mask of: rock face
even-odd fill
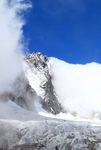
[[[5,101],[5,102],[9,100],[11,100],[23,108],[29,110],[33,109],[32,108],[31,109],[33,101],[31,101],[35,99],[37,95],[35,91],[34,91],[29,84],[28,80],[25,76],[23,72],[21,74],[10,87],[10,89],[9,90],[5,92],[0,94],[0,100]]]
[[[30,117],[29,118],[28,115],[28,111],[37,113],[34,102],[36,101],[40,102],[43,108],[48,112],[50,112],[54,114],[57,114],[64,111],[62,107],[59,103],[57,99],[56,95],[54,91],[54,88],[52,84],[51,77],[49,73],[48,64],[48,57],[46,56],[44,56],[40,53],[32,53],[25,58],[25,71],[22,71],[22,72],[17,78],[13,84],[11,85],[9,90],[3,93],[0,93],[0,102],[5,102],[5,105],[9,105],[8,104],[9,100],[12,101],[13,102],[12,105],[17,104],[17,108],[19,106],[21,107],[17,109],[15,105],[14,108],[16,112],[16,117],[15,119],[19,119],[19,115],[21,112],[20,119],[20,121],[22,117],[25,120],[28,118],[28,120],[35,117]],[[8,115],[7,114],[8,112],[0,114],[0,118],[7,119],[8,119]],[[12,115],[13,110],[12,106],[7,107],[9,106],[6,106],[5,109],[10,110]],[[24,116],[24,112],[26,115],[28,117],[25,117]],[[9,119],[11,119],[11,117],[9,114]],[[13,118],[14,120],[14,115],[13,114]],[[10,103],[10,105],[11,105],[11,101]],[[4,104],[1,105],[4,106]],[[23,109],[23,110],[21,109],[22,107]],[[27,111],[27,112],[24,111],[28,110]],[[30,115],[32,116],[32,114]],[[35,116],[36,114],[35,115],[33,114]]]
[[[15,81],[10,87],[8,90],[3,93],[0,93],[0,119],[18,120],[24,121],[33,120],[33,119],[37,120],[41,119],[37,112],[35,105],[35,101],[37,100],[37,102],[40,98],[36,93],[31,87],[27,78],[25,77],[24,72],[23,72]]]
[[[26,62],[29,68],[27,68],[27,72],[30,84],[35,90],[37,93],[42,99],[41,103],[43,108],[47,111],[53,113],[53,114],[57,114],[61,112],[65,112],[64,111],[62,107],[58,101],[56,95],[55,90],[54,92],[54,88],[52,84],[51,78],[52,78],[49,73],[48,64],[48,57],[46,56],[44,56],[40,53],[31,53],[33,54],[29,54],[25,59],[25,63]],[[30,80],[31,78],[33,78],[33,84],[31,79],[31,82]],[[37,80],[37,84],[36,86],[36,82]]]
[[[25,76],[23,72],[21,75],[22,76],[19,76],[13,84],[12,87],[13,90],[12,90],[10,95],[8,96],[11,96],[11,100],[15,102],[17,104],[25,109],[29,110],[33,110],[33,104],[34,100],[37,96],[36,92],[31,87],[29,84],[29,82],[27,78]]]

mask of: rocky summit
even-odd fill
[[[55,93],[54,88],[52,84],[52,77],[49,72],[48,66],[48,62],[49,60],[47,56],[44,56],[40,53],[33,53],[26,56],[25,61],[27,64],[29,68],[27,71],[31,70],[29,71],[31,72],[32,70],[32,74],[33,78],[37,79],[37,84],[38,84],[36,88],[36,84],[32,86],[34,87],[33,88],[37,91],[36,92],[42,99],[41,103],[43,108],[47,111],[53,113],[53,114],[57,114],[61,112],[65,112],[64,111],[56,96],[56,91]]]

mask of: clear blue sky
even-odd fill
[[[27,24],[24,28],[24,33],[30,52],[36,51],[40,51],[41,52],[45,55],[56,57],[65,61],[72,63],[80,63],[84,64],[85,63],[92,62],[92,61],[101,63],[101,1],[99,0],[32,0],[33,6],[32,10],[26,15]]]

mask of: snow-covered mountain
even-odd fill
[[[2,111],[1,109],[1,118],[6,118],[10,119],[14,116],[12,116],[13,110],[11,109],[15,109],[15,119],[19,119],[20,121],[23,117],[25,121],[26,120],[31,118],[32,119],[33,117],[28,118],[26,117],[28,116],[24,115],[25,111],[29,111],[30,113],[30,111],[36,114],[40,109],[44,109],[43,110],[53,114],[59,114],[60,112],[64,112],[64,110],[62,106],[59,102],[55,93],[48,67],[48,57],[46,56],[44,56],[40,53],[34,53],[27,56],[24,61],[24,69],[16,79],[13,83],[8,90],[5,91],[0,94],[1,105],[0,107],[3,109],[6,108],[6,111]],[[19,111],[24,112],[19,115],[18,114]],[[5,102],[5,106],[4,108],[3,107],[3,102]],[[28,112],[26,112],[27,115]],[[12,107],[11,105],[12,103]],[[18,112],[17,110],[18,108]]]
[[[13,83],[11,84],[9,89],[0,93],[0,149],[3,150],[73,150],[101,150],[101,132],[100,125],[101,127],[100,114],[100,106],[95,105],[94,99],[97,93],[100,99],[100,91],[93,93],[94,98],[91,104],[91,94],[96,87],[100,88],[100,80],[98,79],[99,82],[93,82],[98,72],[100,77],[100,65],[95,63],[91,64],[88,64],[84,66],[80,65],[75,65],[69,64],[55,58],[49,58],[46,56],[44,56],[40,53],[32,53],[25,57],[23,65],[24,66],[23,70]],[[84,99],[84,98],[88,100],[89,107]],[[85,86],[89,82],[87,91]],[[89,84],[95,83],[95,87]],[[94,73],[95,67],[96,69],[95,75]],[[91,88],[91,93],[90,91],[89,88]],[[90,75],[93,73],[93,76]],[[87,95],[88,90],[89,94]]]
[[[31,87],[36,91],[37,95],[41,97],[42,99],[41,103],[43,108],[47,111],[53,113],[53,114],[57,114],[65,112],[67,114],[72,114],[70,115],[76,118],[93,119],[100,119],[101,115],[101,111],[100,107],[101,101],[100,103],[101,96],[100,92],[101,86],[101,78],[100,80],[101,72],[101,65],[96,63],[92,63],[83,65],[74,64],[70,64],[55,58],[49,58],[46,56],[44,56],[40,53],[32,53],[25,58],[26,65],[25,69],[25,73]]]
[[[70,64],[55,58],[49,58],[46,56],[44,56],[40,53],[32,53],[25,57],[23,56],[23,52],[26,48],[23,26],[26,22],[24,18],[25,14],[25,10],[30,9],[32,5],[30,0],[0,0],[0,150],[101,150],[101,111],[100,107],[101,103],[101,64],[94,63],[83,65],[77,65]]]

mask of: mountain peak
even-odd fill
[[[50,59],[46,56],[44,56],[39,52],[33,52],[33,53],[28,55],[25,59],[25,61],[27,64],[29,68],[28,70],[27,68],[27,76],[31,86],[35,89],[36,93],[42,98],[42,103],[41,101],[42,106],[45,110],[54,114],[57,114],[61,112],[64,112],[62,107],[58,101],[57,97],[56,96],[52,82],[52,78],[49,72],[48,64],[49,60]],[[33,77],[33,82],[32,80]],[[37,83],[37,87],[36,85]],[[34,80],[35,79],[37,80]]]

